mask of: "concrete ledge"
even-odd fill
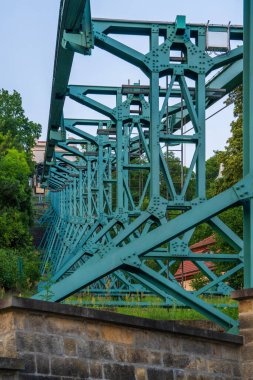
[[[24,364],[23,360],[15,358],[1,357],[0,358],[0,371],[3,370],[13,371],[24,370],[25,367]]]
[[[233,292],[232,291],[231,297],[236,300],[240,300],[253,299],[253,288],[249,288],[247,289],[238,290]]]
[[[124,315],[113,312],[99,310],[56,303],[36,300],[25,298],[9,297],[0,301],[0,312],[9,309],[18,309],[27,310],[57,314],[59,315],[73,317],[117,324],[140,329],[146,329],[178,334],[206,339],[212,341],[216,341],[229,343],[239,345],[243,345],[243,337],[241,336],[208,330],[204,330],[181,325],[177,322],[173,321],[157,320]]]

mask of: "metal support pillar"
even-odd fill
[[[243,87],[243,162],[244,176],[253,174],[253,0],[244,0],[244,54]],[[244,247],[245,257],[244,284],[245,288],[253,288],[253,200],[252,198],[245,201],[244,206]]]

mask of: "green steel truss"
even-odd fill
[[[206,199],[205,158],[205,131],[206,109],[212,106],[242,82],[243,64],[243,46],[238,46],[243,39],[243,28],[238,26],[187,24],[184,16],[178,16],[174,23],[91,19],[89,0],[66,0],[61,3],[44,172],[44,185],[50,189],[50,207],[41,220],[48,225],[41,246],[43,257],[41,269],[43,274],[50,264],[52,271],[51,300],[59,302],[88,287],[93,294],[105,295],[109,293],[118,300],[110,304],[119,304],[125,295],[141,293],[155,295],[161,298],[164,306],[179,305],[193,308],[231,332],[237,332],[237,322],[202,299],[204,294],[230,294],[232,289],[226,282],[227,278],[244,267],[244,257],[248,264],[245,283],[247,287],[252,286],[251,259],[251,235],[252,169],[250,151],[252,118],[248,114],[244,152],[246,165],[244,178],[235,186],[211,199]],[[98,47],[139,68],[148,77],[149,85],[133,84],[116,87],[75,85],[68,84],[74,53],[80,53],[87,56]],[[231,247],[231,254],[193,253],[188,246],[196,226],[206,223],[222,236]],[[208,283],[197,291],[187,291],[175,278],[170,269],[173,263],[192,261],[208,279]],[[189,143],[194,151],[188,172],[182,175],[180,186],[175,180],[170,163],[166,158],[165,149],[180,149]],[[245,212],[245,234],[244,243],[218,216],[225,210],[243,204]],[[63,116],[64,101],[66,97],[101,114],[99,119],[68,119]],[[114,35],[146,36],[149,40],[149,51],[144,54],[118,41]],[[218,261],[233,263],[230,269],[219,275],[211,271],[207,263]],[[227,35],[227,46],[213,46],[208,43],[210,36]],[[114,97],[115,108],[107,106],[106,96]],[[35,298],[45,298],[45,291],[42,287]],[[189,196],[189,188],[194,183],[194,195]],[[94,134],[87,133],[87,127],[94,128]],[[249,101],[251,97],[249,85],[246,89]],[[136,194],[136,177],[139,181],[139,190]],[[167,78],[165,87],[161,82],[162,78]],[[244,255],[244,245],[246,240],[247,250]],[[249,67],[244,75],[249,75]]]

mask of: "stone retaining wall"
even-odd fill
[[[19,298],[10,298],[0,302],[0,355],[5,363],[5,367],[0,363],[0,379],[47,380],[87,379],[92,380],[104,379],[109,380],[138,380],[201,379],[205,380],[232,379],[244,379],[241,370],[240,350],[243,342],[242,337],[208,330],[202,330],[180,325],[172,321],[156,321],[147,319],[125,316],[110,312]],[[7,364],[6,358],[15,358]]]

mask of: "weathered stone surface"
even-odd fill
[[[243,357],[244,361],[253,361],[253,344],[251,343],[248,344],[243,347],[242,346],[241,353]]]
[[[46,375],[44,376],[45,375],[29,374],[19,374],[17,380],[61,380],[63,379],[59,376],[50,376],[50,377]]]
[[[36,363],[37,373],[42,374],[49,374],[50,370],[49,356],[45,354],[36,354]]]
[[[20,370],[24,369],[24,364],[22,360],[21,359],[6,357],[0,357],[0,371],[5,370]]]
[[[18,380],[18,374],[16,373],[3,370],[3,371],[0,372],[0,380]]]
[[[148,380],[174,380],[174,374],[172,368],[171,370],[167,370],[154,368],[148,368],[147,372],[148,376]]]
[[[14,314],[14,325],[16,330],[24,330],[28,328],[28,323],[29,315],[23,311],[16,311]]]
[[[72,338],[64,338],[64,354],[67,356],[76,356],[77,354],[76,339]]]
[[[23,362],[25,367],[24,369],[26,373],[34,373],[36,372],[35,355],[32,353],[21,353],[20,356]]]
[[[149,351],[148,354],[148,362],[151,364],[156,365],[160,365],[162,361],[162,355],[160,351]]]
[[[3,311],[0,314],[0,329],[1,333],[9,332],[13,330],[14,328],[14,319],[13,312],[9,312]]]
[[[176,369],[178,370],[174,370],[174,379],[177,380],[186,380],[187,378],[187,374],[184,370]]]
[[[126,347],[128,346],[118,345],[114,345],[114,360],[117,362],[125,362],[127,359],[127,351]]]
[[[247,300],[241,300],[239,303],[239,307],[238,307],[240,315],[242,313],[253,313],[253,300],[249,299],[245,299]]]
[[[223,360],[209,360],[208,363],[208,371],[213,374],[221,374],[232,377],[232,367],[230,362],[227,362]]]
[[[80,335],[83,331],[84,333],[84,325],[81,321],[73,319],[67,318],[66,319],[57,317],[51,317],[51,316],[47,318],[47,331],[50,333],[56,334],[71,335],[75,335],[79,334]]]
[[[88,377],[89,375],[89,369],[87,363],[86,363],[82,360],[75,358],[71,358],[53,357],[51,360],[51,372],[53,375],[74,377]]]
[[[46,319],[44,315],[43,314],[35,313],[30,313],[26,321],[26,322],[28,325],[28,329],[34,331],[46,332]]]
[[[144,368],[135,368],[135,379],[138,380],[147,380],[147,376],[146,369]]]
[[[111,325],[104,325],[102,326],[101,327],[101,335],[102,339],[110,341],[116,343],[120,343],[130,345],[134,344],[133,343],[133,332],[129,329]]]
[[[206,342],[197,340],[197,341],[190,339],[185,338],[182,344],[182,351],[186,353],[188,353],[200,355],[210,355],[212,352],[212,344],[206,344]]]
[[[10,332],[9,335],[7,332],[5,335],[2,342],[3,344],[3,356],[12,357],[16,357],[18,356],[17,349],[17,344],[16,337],[14,332]]]
[[[8,345],[10,352],[24,360],[25,369],[20,378],[28,380],[116,380],[165,380],[169,379],[202,380],[239,380],[250,379],[241,374],[240,349],[241,338],[230,335],[204,331],[200,332],[194,329],[172,323],[166,323],[122,316],[116,316],[112,313],[106,313],[103,319],[103,312],[98,313],[60,305],[49,305],[44,302],[25,302],[26,309],[21,309],[19,299],[14,309],[7,303],[7,309],[1,312],[5,315],[9,315],[11,322],[6,319],[2,322],[2,327],[9,326],[10,331],[0,330],[0,353],[5,352]],[[251,360],[251,341],[249,336],[246,346],[250,348],[244,358]],[[250,336],[253,332],[253,327],[244,330],[244,335]],[[245,371],[250,371],[245,366]],[[98,321],[98,315],[102,316]]]
[[[82,358],[92,359],[97,360],[113,360],[113,347],[111,343],[95,341],[84,341],[80,343],[78,343],[78,356]]]
[[[127,359],[126,357],[127,362],[132,363],[148,363],[149,361],[149,356],[147,350],[143,350],[139,349],[128,348],[127,351]]]
[[[90,361],[89,364],[89,371],[90,377],[98,379],[102,379],[103,378],[102,371],[102,367],[100,363],[95,361]]]
[[[246,362],[242,364],[243,379],[246,380],[253,378],[253,363],[252,361],[250,362]]]
[[[23,331],[18,331],[16,334],[16,339],[17,351],[22,352],[34,352],[34,336],[32,333]]]
[[[53,335],[37,334],[33,334],[34,346],[34,351],[37,352],[52,354],[57,355],[62,355],[63,353],[63,341],[62,337]]]
[[[190,364],[191,360],[192,359],[188,356],[190,355],[174,355],[170,353],[165,353],[163,357],[163,362],[166,367],[179,368],[185,368]]]
[[[241,313],[240,316],[240,330],[248,329],[252,328],[253,324],[253,312],[252,314],[250,313]]]
[[[108,364],[104,364],[104,373],[105,379],[112,380],[126,380],[135,379],[135,371],[133,366],[131,365],[120,365],[115,363],[112,363]]]
[[[90,340],[96,340],[101,338],[100,331],[100,324],[96,323],[97,324],[89,322],[86,324],[85,325],[85,333],[87,334],[87,338]]]

